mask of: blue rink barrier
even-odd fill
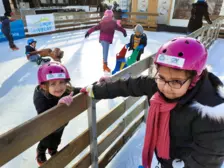
[[[12,22],[10,22],[10,26],[11,32],[12,35],[14,40],[21,39],[25,37],[24,25],[22,20],[20,19],[21,20],[16,20]],[[0,42],[7,41],[7,40],[1,30],[2,24],[0,24]]]

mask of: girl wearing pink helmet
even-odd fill
[[[127,35],[126,30],[119,25],[117,23],[114,19],[113,21],[113,11],[111,10],[106,10],[103,17],[101,22],[97,25],[88,30],[86,34],[85,33],[85,38],[89,37],[90,34],[95,31],[100,30],[100,34],[99,41],[101,43],[103,50],[103,71],[105,72],[109,72],[111,71],[109,67],[108,66],[108,61],[107,61],[109,49],[109,45],[112,44],[114,36],[115,30],[117,30],[123,33],[124,37],[128,36]]]
[[[146,126],[145,140],[143,149],[142,158],[144,168],[151,168],[151,164],[154,151],[162,168],[170,168],[179,166],[181,168],[220,168],[224,160],[224,94],[220,94],[223,89],[223,85],[219,78],[206,70],[207,51],[203,44],[195,39],[187,37],[179,37],[164,44],[157,53],[154,62],[157,68],[157,72],[154,78],[147,76],[143,76],[112,82],[107,78],[99,84],[89,86],[80,90],[97,99],[114,98],[120,96],[140,96],[147,95],[150,103],[150,107],[147,119]]]
[[[73,96],[79,93],[80,89],[81,88],[76,88],[72,87],[69,81],[70,81],[70,77],[68,71],[65,66],[57,62],[51,62],[43,65],[39,68],[38,73],[38,82],[39,84],[35,89],[33,98],[34,104],[38,114],[40,114],[53,107],[57,105],[58,104],[65,104],[69,106],[72,102],[72,96]],[[57,150],[60,143],[63,132],[64,129],[67,124],[63,126],[43,139],[44,140],[41,140],[37,147],[37,163],[38,163],[40,167],[47,159],[45,153],[48,148],[48,153],[52,156],[57,153]]]

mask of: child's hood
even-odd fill
[[[218,77],[211,73],[208,73],[205,78],[202,82],[201,86],[200,86],[199,90],[196,90],[197,93],[196,94],[193,98],[193,103],[191,106],[191,107],[196,109],[201,115],[203,117],[208,117],[213,120],[224,121],[224,89],[223,84]]]

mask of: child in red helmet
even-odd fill
[[[70,77],[68,71],[65,66],[57,62],[51,62],[43,65],[39,68],[38,73],[38,82],[39,84],[35,89],[33,98],[34,104],[38,114],[40,114],[53,107],[57,105],[58,104],[65,104],[69,106],[72,102],[72,97],[80,92],[80,88],[76,88],[72,87],[69,81],[70,81]],[[57,153],[58,147],[61,141],[61,139],[64,129],[66,125],[60,128],[43,139],[40,142],[37,147],[37,163],[41,166],[47,160],[45,152],[46,152],[47,148],[49,153],[52,156]]]
[[[108,61],[107,61],[109,49],[109,45],[112,44],[114,36],[115,30],[117,30],[123,33],[124,37],[128,36],[127,35],[126,30],[119,26],[115,20],[113,20],[113,11],[111,10],[106,10],[103,17],[101,22],[97,25],[88,30],[86,34],[85,33],[85,38],[87,38],[91,33],[95,31],[100,30],[100,35],[99,40],[102,46],[103,50],[103,68],[104,72],[109,72],[111,71],[109,67],[108,66]]]
[[[164,44],[157,53],[154,62],[158,71],[154,77],[142,76],[135,78],[131,78],[124,80],[119,80],[112,82],[107,78],[99,84],[95,85],[91,85],[81,90],[90,96],[99,99],[113,98],[121,96],[135,96],[137,97],[145,95],[149,97],[150,106],[146,123],[146,127],[145,140],[143,149],[142,158],[144,168],[151,168],[153,153],[155,152],[162,168],[168,168],[180,166],[186,168],[221,168],[224,160],[224,92],[223,83],[213,74],[206,70],[207,51],[203,44],[195,39],[187,37],[179,37]]]

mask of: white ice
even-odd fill
[[[0,43],[0,49],[1,53],[0,60],[0,70],[1,74],[0,83],[0,103],[1,107],[0,114],[0,121],[1,125],[0,130],[0,134],[2,134],[37,115],[33,103],[33,93],[37,83],[37,72],[38,66],[34,63],[29,62],[26,60],[25,51],[26,39],[15,40],[16,45],[21,49],[18,51],[11,51],[8,47],[8,42]],[[83,87],[99,79],[103,75],[102,68],[102,50],[98,38],[100,32],[92,33],[88,39],[84,39],[85,30],[80,30],[68,32],[36,37],[37,42],[37,48],[60,47],[65,53],[62,63],[68,68],[72,79],[71,83],[75,86]],[[87,116],[85,112],[82,115],[71,121],[66,128],[62,138],[62,142],[60,146],[60,150],[68,143],[87,128]],[[160,45],[176,36],[184,36],[180,34],[161,32],[146,32],[148,39],[148,44],[142,57],[142,58],[156,52]],[[17,167],[26,168],[33,168],[37,167],[35,156],[36,144],[3,166],[3,168],[13,168]],[[110,47],[109,58],[109,67],[113,69],[115,65],[115,56],[125,44],[129,42],[129,38],[125,38],[121,33],[116,32],[114,42]],[[98,119],[116,104],[122,100],[122,98],[118,98],[114,100],[105,100],[97,104],[97,117]],[[128,30],[128,37],[132,34],[132,30]],[[217,64],[212,65],[214,70]],[[221,39],[219,43],[223,42]],[[220,71],[221,77],[223,76]],[[221,64],[221,61],[217,62]]]

